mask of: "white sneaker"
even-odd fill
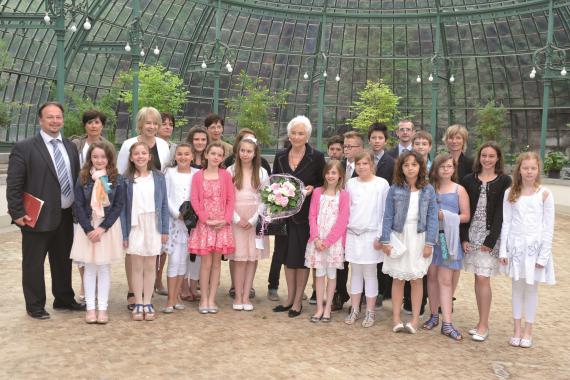
[[[244,305],[242,304],[233,304],[232,306],[233,310],[239,311],[244,310]]]
[[[254,306],[251,304],[243,304],[243,310],[246,311],[252,311],[254,310]]]

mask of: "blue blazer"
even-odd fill
[[[169,234],[169,216],[166,183],[164,175],[160,172],[153,170],[155,208],[157,229],[160,234]],[[121,214],[121,224],[123,236],[123,240],[128,240],[131,228],[132,203],[133,197],[133,179],[126,178],[126,202]]]
[[[75,194],[75,201],[73,205],[73,211],[79,223],[86,234],[95,229],[91,223],[92,209],[90,205],[91,198],[94,185],[94,182],[90,177],[89,180],[85,185],[81,185],[78,179],[74,190]],[[118,175],[114,183],[111,184],[111,192],[108,194],[110,205],[104,208],[104,212],[105,216],[103,221],[99,226],[107,230],[114,224],[119,217],[124,207],[126,195],[126,184],[123,176]]]

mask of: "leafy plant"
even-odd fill
[[[367,131],[372,123],[379,122],[386,123],[392,130],[397,119],[400,115],[397,107],[401,98],[395,95],[389,86],[384,83],[382,79],[378,81],[367,81],[365,88],[357,93],[358,100],[354,101],[350,109],[358,115],[355,118],[347,120],[347,124],[358,130]]]
[[[138,102],[139,108],[150,106],[155,108],[162,112],[168,112],[175,116],[182,112],[186,103],[189,92],[185,88],[182,78],[160,65],[141,65],[138,73],[139,81]],[[133,70],[119,74],[119,78],[117,84],[121,90],[120,97],[123,102],[128,105],[129,111],[132,111],[133,95],[132,91],[133,75]],[[186,119],[177,119],[176,125],[180,126],[186,123]]]
[[[272,126],[275,122],[275,116],[271,108],[286,105],[286,99],[289,94],[287,90],[278,91],[272,93],[268,88],[263,85],[263,81],[259,78],[254,79],[249,77],[243,70],[239,75],[239,81],[235,88],[239,91],[239,95],[233,97],[226,100],[226,104],[227,108],[230,112],[230,117],[236,121],[239,128],[249,128],[254,131],[259,141],[263,144],[268,144],[273,141]]]
[[[502,138],[502,131],[506,126],[506,120],[507,110],[502,105],[498,107],[492,102],[488,102],[486,106],[482,108],[478,108],[476,111],[476,115],[478,119],[476,126],[477,144],[478,147],[489,141],[494,141],[503,146],[506,145],[506,139]]]
[[[546,156],[544,160],[544,172],[547,173],[550,171],[560,171],[563,167],[569,163],[567,156],[561,152],[557,151],[550,151]]]
[[[9,127],[11,120],[10,107],[7,103],[3,102],[0,105],[0,127],[5,128]],[[4,68],[7,62],[8,58],[8,54],[5,43],[4,41],[0,39],[0,72]],[[0,80],[0,90],[3,90],[6,85],[5,81]]]

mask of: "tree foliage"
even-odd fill
[[[3,102],[0,105],[0,127],[5,128],[9,127],[11,121],[10,110],[10,105]],[[8,60],[8,54],[5,43],[1,38],[0,41],[0,73],[5,66]],[[6,85],[5,81],[0,79],[0,90],[3,90]]]
[[[261,144],[270,144],[273,140],[273,136],[272,132],[275,121],[275,114],[271,111],[275,107],[286,105],[286,99],[289,94],[287,90],[278,91],[272,93],[268,88],[263,85],[263,81],[259,78],[254,79],[249,77],[244,71],[240,71],[239,81],[235,88],[239,91],[239,95],[226,100],[226,105],[230,113],[229,117],[237,122],[238,128],[249,128],[254,131]]]
[[[186,103],[189,92],[185,88],[182,78],[160,65],[141,65],[139,72],[139,90],[138,94],[139,102],[139,109],[143,107],[153,107],[157,109],[161,112],[168,112],[175,116],[182,112]],[[118,84],[121,89],[121,100],[128,105],[129,111],[132,111],[133,93],[132,94],[133,72],[131,69],[130,71],[119,74]],[[177,126],[184,124],[185,120],[177,119]]]
[[[506,126],[507,120],[506,122],[507,110],[502,105],[498,107],[493,102],[489,101],[485,107],[476,109],[476,115],[478,120],[476,125],[477,147],[488,141],[494,141],[502,146],[506,146],[506,140],[502,136],[502,131]]]
[[[377,122],[385,123],[392,129],[400,115],[397,107],[401,98],[394,94],[390,87],[383,82],[383,80],[378,81],[367,81],[365,88],[357,93],[358,100],[354,101],[351,110],[356,113],[356,117],[352,119],[348,119],[347,123],[355,129],[363,131],[367,131],[371,124]]]

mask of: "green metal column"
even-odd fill
[[[433,61],[433,79],[431,89],[432,104],[431,115],[431,133],[433,140],[431,155],[431,157],[436,157],[438,141],[437,136],[438,112],[438,104],[439,82],[440,81],[439,74],[439,56],[441,48],[441,14],[439,8],[440,2],[436,0],[436,7],[437,11],[436,20],[435,53]]]
[[[216,37],[214,51],[215,64],[214,71],[214,91],[213,108],[213,112],[217,114],[219,113],[220,85],[220,78],[222,65],[220,53],[221,43],[221,0],[217,0],[215,18],[215,35]]]
[[[553,0],[549,0],[547,40],[545,59],[545,68],[543,86],[543,107],[541,124],[540,145],[540,152],[541,158],[544,162],[545,154],[546,136],[548,121],[549,101],[551,85],[551,69],[552,57],[553,27],[554,22],[553,7]]]
[[[322,58],[321,69],[319,73],[319,88],[318,109],[317,132],[317,149],[322,151],[323,144],[322,141],[323,137],[324,111],[324,106],[325,90],[326,78],[323,74],[327,71],[327,63],[326,59],[323,55],[325,48],[325,28],[327,19],[326,14],[327,10],[328,2],[329,1],[325,0],[323,8],[322,18],[321,25],[321,36],[320,41],[319,54],[318,59]]]
[[[55,22],[56,44],[56,97],[57,101],[63,104],[65,99],[64,93],[65,79],[65,35],[66,31],[65,26],[64,0],[57,0],[55,6],[56,17]]]
[[[131,127],[130,136],[132,137],[136,135],[137,123],[136,121],[139,108],[139,78],[140,46],[139,26],[140,20],[140,0],[133,0],[133,14],[135,22],[131,37],[132,43],[133,44],[131,52],[133,69],[133,81],[132,86],[133,96],[131,120]]]

